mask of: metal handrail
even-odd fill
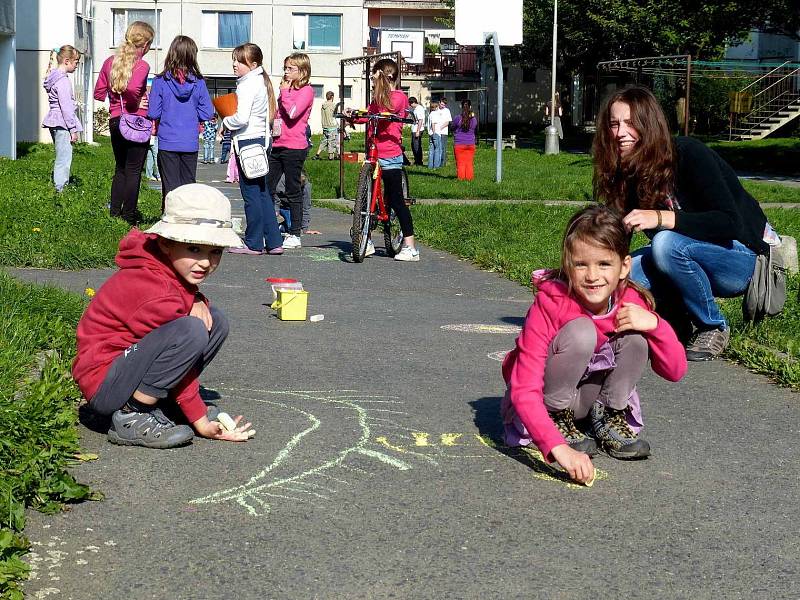
[[[781,83],[788,78],[800,72],[800,67],[791,72],[786,74],[780,79],[774,82],[770,85],[766,87],[759,92],[753,95],[754,99],[774,86]]]
[[[786,61],[777,67],[776,67],[771,71],[763,75],[749,84],[744,88],[739,93],[746,91],[750,87],[754,85],[763,79],[769,76],[777,70],[782,68],[792,61]]]

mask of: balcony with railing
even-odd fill
[[[476,47],[470,47],[460,46],[453,51],[439,52],[424,52],[423,64],[412,64],[404,61],[401,73],[405,76],[433,78],[479,78],[479,67]]]

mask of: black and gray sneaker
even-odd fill
[[[111,443],[122,445],[144,446],[149,448],[164,449],[177,447],[189,443],[193,437],[193,429],[187,425],[177,425],[165,416],[159,407],[150,412],[125,412],[118,410],[113,413],[111,427],[108,432],[108,438]]]
[[[637,459],[647,457],[650,453],[650,447],[648,442],[641,438],[631,428],[626,419],[624,409],[620,410],[610,408],[596,401],[591,410],[590,415],[595,438],[605,452],[614,458],[621,459]]]
[[[688,361],[705,361],[712,360],[723,353],[729,343],[730,333],[729,329],[715,329],[717,328],[698,332],[694,338],[686,348],[686,357]]]
[[[573,410],[570,408],[557,411],[549,411],[549,415],[569,446],[574,450],[588,454],[590,456],[594,456],[598,450],[597,443],[592,438],[585,435],[578,428],[575,423]]]

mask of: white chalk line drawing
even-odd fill
[[[521,327],[512,325],[473,324],[450,324],[439,327],[443,330],[470,333],[508,334],[515,335],[521,333]]]
[[[299,501],[315,498],[321,500],[330,500],[329,496],[313,490],[318,484],[307,480],[320,476],[347,485],[347,480],[337,478],[326,472],[336,467],[370,475],[368,471],[352,465],[343,464],[345,460],[354,455],[366,456],[403,472],[412,468],[409,463],[367,446],[371,436],[370,422],[378,420],[369,416],[361,403],[386,404],[399,404],[398,399],[351,390],[311,390],[297,391],[224,388],[228,392],[236,393],[239,398],[272,405],[301,415],[308,423],[307,427],[293,436],[269,464],[242,484],[191,500],[190,504],[211,504],[227,502],[234,502],[241,506],[252,516],[262,516],[270,512],[271,506],[268,500],[276,498]],[[355,412],[357,424],[357,437],[351,445],[333,451],[331,456],[316,466],[298,473],[281,474],[283,470],[291,468],[290,462],[293,452],[305,438],[320,429],[322,421],[312,413],[290,404],[265,399],[261,397],[245,397],[240,394],[279,395],[326,404],[336,409],[345,409]],[[334,488],[326,488],[326,492],[335,494]],[[395,423],[389,423],[398,428],[407,429]],[[399,411],[389,411],[395,414],[406,414]]]
[[[501,362],[505,359],[505,356],[512,350],[500,350],[502,351],[497,351],[486,354],[488,358]]]

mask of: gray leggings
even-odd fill
[[[90,402],[90,406],[98,413],[108,415],[121,408],[137,390],[154,398],[167,398],[170,392],[186,375],[194,367],[200,372],[211,362],[227,337],[229,330],[228,321],[223,312],[214,307],[210,307],[213,325],[210,333],[199,318],[191,316],[180,317],[153,330],[136,343],[125,350],[111,365],[102,384]]]
[[[609,341],[614,354],[616,368],[587,373],[587,367],[592,359],[597,341],[597,330],[589,318],[578,318],[566,324],[557,334],[549,346],[544,378],[544,402],[548,410],[554,411],[572,408],[577,419],[584,418],[596,400],[614,409],[623,409],[627,407],[629,398],[646,367],[649,352],[646,339],[640,334],[634,332],[618,335]]]

